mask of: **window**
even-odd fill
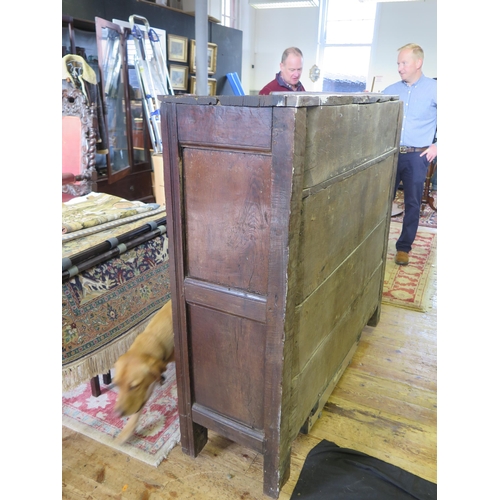
[[[323,80],[323,91],[334,92],[356,92],[365,90],[370,58],[377,2],[360,2],[356,0],[323,0],[320,33],[320,56]]]
[[[239,0],[221,0],[221,25],[226,26],[232,28],[237,28],[237,24],[238,4]]]

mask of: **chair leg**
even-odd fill
[[[437,212],[437,209],[434,204],[434,199],[431,195],[430,183],[435,172],[437,167],[437,161],[433,160],[429,165],[425,183],[424,188],[421,207],[421,214],[423,212],[427,203],[433,211]]]
[[[92,396],[97,397],[101,395],[100,385],[99,381],[99,377],[98,375],[94,377],[93,377],[90,382],[91,384],[91,390]]]
[[[103,383],[107,385],[111,384],[112,380],[111,374],[109,370],[107,373],[103,374]]]

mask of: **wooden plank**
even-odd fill
[[[410,352],[418,353],[431,358],[436,358],[437,354],[437,348],[432,333],[425,335],[423,331],[419,339],[415,339],[415,337],[405,334],[401,334],[401,328],[395,329],[392,331],[388,331],[387,334],[380,336],[375,333],[370,331],[366,328],[363,332],[362,340],[368,344],[373,345],[377,345],[381,348],[387,348],[404,349]]]
[[[300,152],[302,144],[295,145],[295,140],[303,136],[303,132],[297,130],[297,126],[304,126],[304,111],[275,107],[273,111],[272,136],[273,151],[272,162],[271,231],[269,253],[269,279],[267,291],[267,318],[264,405],[264,417],[266,440],[264,455],[264,493],[274,498],[278,498],[281,487],[288,479],[290,472],[290,463],[291,443],[294,437],[290,428],[289,414],[291,398],[290,394],[291,382],[290,356],[286,355],[290,348],[291,339],[284,338],[286,310],[287,306],[288,232],[289,217],[292,209],[292,194],[293,166],[303,169],[299,159],[295,155],[295,146]]]
[[[341,264],[298,306],[296,312],[297,318],[296,329],[301,332],[309,332],[308,335],[302,335],[297,338],[296,358],[293,365],[293,376],[300,372],[319,346],[332,331],[346,313],[352,309],[353,305],[365,291],[365,289],[375,273],[380,276],[381,272],[380,268],[383,255],[385,229],[383,224],[379,224]],[[366,323],[362,323],[356,334],[358,335]],[[377,302],[378,294],[373,297],[373,304]]]
[[[351,361],[357,347],[357,343],[354,343],[334,375],[324,392],[320,396],[317,403],[313,408],[300,430],[303,433],[307,434],[320,416],[324,406],[344,372],[348,365]]]
[[[357,300],[353,302],[349,313],[344,314],[335,324],[333,330],[326,335],[322,343],[310,357],[306,364],[294,379],[294,400],[296,404],[290,417],[292,427],[297,432],[305,421],[308,415],[334,376],[337,368],[341,366],[345,357],[359,337],[363,328],[376,306],[378,298],[378,286],[379,280],[375,275],[367,286],[364,292]]]
[[[220,286],[186,277],[185,282],[185,292],[187,302],[226,312],[233,315],[264,323],[266,316],[266,301],[265,297],[236,289],[229,289],[226,287]]]
[[[264,376],[266,357],[266,325],[203,307],[191,305],[188,308],[188,322],[190,326],[189,341],[193,396],[193,402],[247,425],[249,428],[264,429],[264,410],[263,406]],[[217,365],[217,370],[212,369]]]
[[[271,132],[272,108],[246,108],[235,106],[199,106],[179,105],[177,111],[179,116],[178,123],[178,140],[183,145],[194,144],[192,145],[218,146],[235,149],[239,148],[263,151],[271,151]]]
[[[175,347],[176,375],[178,387],[178,403],[182,450],[191,456],[196,456],[207,442],[207,429],[192,422],[191,413],[192,396],[191,391],[191,377],[189,367],[189,350],[186,319],[186,306],[183,287],[184,281],[183,273],[171,271],[171,289],[172,313]],[[167,223],[169,239],[169,256],[179,269],[185,269],[184,259],[183,214],[180,183],[181,161],[178,145],[177,126],[177,107],[173,104],[163,103],[161,111],[161,121],[163,145],[164,178],[167,197]]]
[[[264,454],[265,446],[265,436],[262,430],[256,429],[248,425],[243,424],[226,416],[227,412],[223,414],[211,410],[195,402],[192,409],[193,413],[193,420],[204,427],[210,428],[214,431],[232,440],[259,452]]]
[[[375,457],[403,468],[428,480],[436,482],[436,471],[423,464],[435,463],[437,454],[436,449],[437,435],[435,426],[422,424],[414,425],[412,421],[340,399],[335,390],[325,407],[321,418],[322,424],[321,428],[314,426],[310,433],[319,439],[324,439],[328,436],[335,436],[334,442],[340,446],[351,447]]]
[[[436,425],[436,415],[437,401],[435,392],[418,388],[398,381],[390,380],[370,375],[352,370],[349,377],[344,377],[336,387],[336,397],[346,400],[410,420],[417,420],[427,425]]]
[[[380,359],[380,366],[397,366],[402,373],[406,372],[418,375],[419,377],[431,380],[435,379],[437,370],[436,361],[435,357],[424,356],[410,351],[404,351],[400,349],[394,349],[380,348],[375,345],[368,345],[361,340],[358,347],[356,359],[363,359],[363,355],[368,352],[370,356]]]
[[[231,500],[240,496],[245,491],[249,492],[248,498],[262,499],[262,470],[251,469],[257,453],[212,433],[205,447],[196,460],[182,453],[180,446],[173,449],[167,459],[156,468],[141,462],[96,442],[91,439],[68,430],[66,436],[79,448],[77,453],[64,453],[63,480],[63,498],[87,498],[91,494],[93,499],[98,500],[112,498],[134,499],[173,498],[198,498]],[[100,459],[96,462],[96,453],[100,454]],[[77,455],[79,460],[75,461]]]
[[[186,265],[186,276],[208,282],[263,295],[267,294],[271,214],[271,157],[263,155],[185,148],[183,154],[183,205],[185,217]]]
[[[388,207],[387,198],[392,171],[391,160],[387,159],[359,175],[350,177],[338,183],[333,184],[315,195],[304,199],[301,233],[301,242],[298,266],[303,266],[301,277],[304,283],[298,283],[297,305],[301,303],[329,277],[368,236],[378,225],[386,221]],[[384,259],[383,248],[381,245],[379,259]]]
[[[304,179],[304,188],[315,186],[330,178],[346,172],[393,149],[395,145],[395,131],[394,124],[397,120],[400,108],[399,102],[387,102],[383,104],[361,105],[352,105],[321,107],[308,109],[308,122]],[[350,191],[358,197],[363,197],[363,191]],[[385,189],[393,189],[388,183]]]
[[[407,362],[393,363],[385,361],[381,362],[378,356],[365,353],[363,356],[354,355],[350,368],[354,369],[369,375],[373,375],[383,378],[392,378],[400,382],[408,384],[423,390],[437,391],[437,382],[433,374],[434,370],[429,371],[427,377],[413,370],[411,362]]]
[[[386,339],[368,341],[364,336],[361,342],[363,347],[371,353],[376,355],[383,352],[385,357],[392,359],[396,358],[408,360],[413,363],[423,363],[431,368],[436,369],[437,365],[437,345],[428,344],[424,342],[420,343],[413,340],[406,340],[400,345],[393,343],[388,345],[382,341]]]

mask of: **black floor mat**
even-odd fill
[[[302,500],[309,499],[320,500],[324,499],[341,500],[405,500],[409,499],[428,500],[437,499],[437,485],[392,465],[357,451],[345,448],[341,448],[329,441],[323,440],[309,452],[290,500]]]

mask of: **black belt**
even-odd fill
[[[426,150],[427,149],[429,148],[425,147],[416,147],[404,146],[400,146],[399,151],[399,152],[403,154],[407,153],[416,152],[421,152]]]

